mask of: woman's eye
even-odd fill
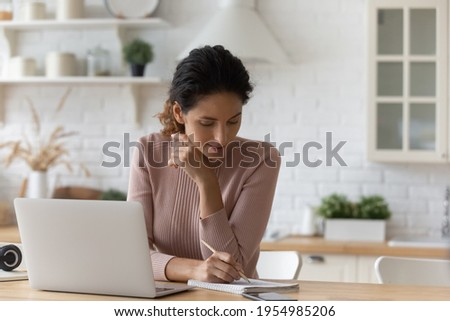
[[[232,125],[234,125],[239,123],[239,120],[235,120],[227,122]]]
[[[212,126],[213,124],[213,122],[201,121],[200,120],[200,124],[203,126]]]

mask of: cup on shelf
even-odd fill
[[[78,19],[83,18],[84,14],[84,0],[57,0],[56,3],[56,19],[59,20]]]
[[[15,57],[11,57],[9,60],[8,67],[8,75],[12,78],[17,78],[31,76],[35,76],[36,74],[36,63],[35,59],[26,57],[16,56]]]
[[[51,78],[53,77],[76,76],[76,59],[75,55],[71,53],[53,51],[46,54],[46,76]]]
[[[20,2],[18,9],[18,20],[27,21],[46,19],[46,5],[44,1],[40,0],[24,0]]]

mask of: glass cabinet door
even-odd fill
[[[447,36],[447,0],[371,0],[369,4],[369,133],[369,146],[368,150],[369,160],[379,161],[446,162],[447,139],[446,134],[448,125],[447,116]]]

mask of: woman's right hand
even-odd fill
[[[223,283],[230,283],[241,278],[239,271],[242,271],[242,267],[237,263],[229,253],[217,251],[205,260],[203,261],[195,268],[193,278],[197,280],[208,282]]]

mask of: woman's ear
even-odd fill
[[[184,118],[183,113],[181,107],[178,102],[175,101],[172,107],[172,111],[175,119],[179,124],[184,124]]]

